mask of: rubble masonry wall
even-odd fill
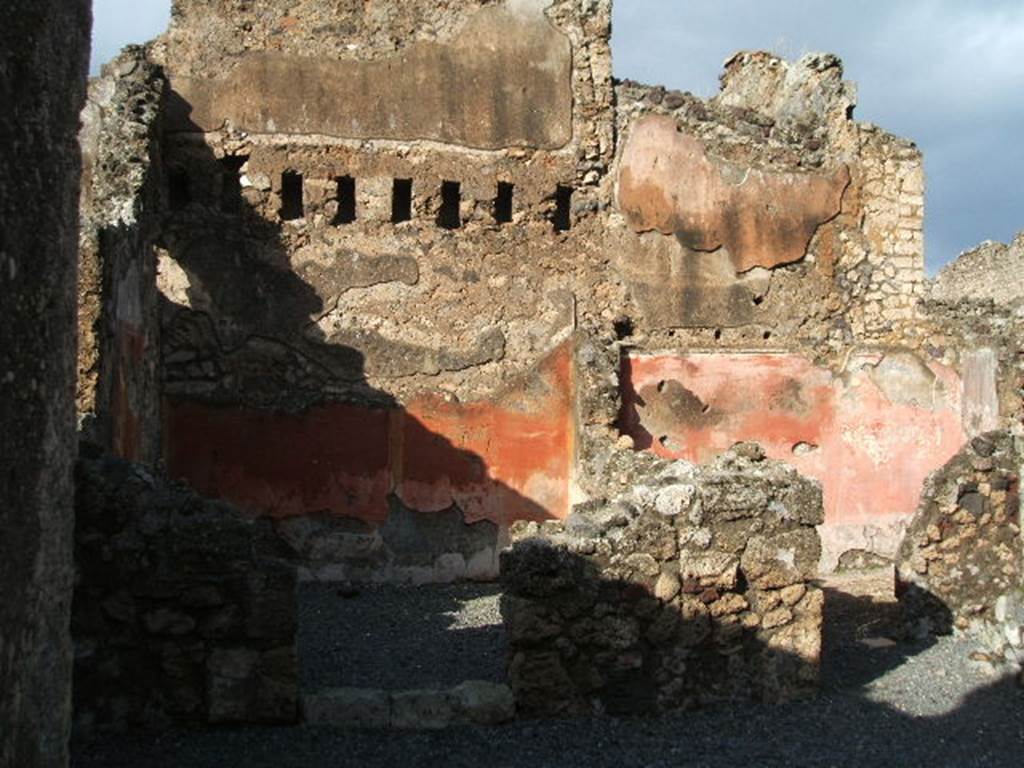
[[[612,502],[579,507],[564,523],[526,524],[517,528],[515,544],[502,555],[503,612],[510,642],[510,681],[520,714],[538,716],[599,713],[632,714],[690,708],[709,703],[748,698],[776,702],[810,694],[816,690],[820,652],[823,593],[813,584],[821,547],[815,527],[822,520],[821,485],[766,457],[756,444],[742,444],[705,466],[652,460],[635,488]]]

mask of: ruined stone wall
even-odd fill
[[[202,490],[280,519],[346,519],[328,537],[347,546],[394,515],[408,519],[455,510],[469,526],[485,521],[503,530],[513,520],[567,515],[572,462],[573,400],[570,339],[580,313],[611,316],[617,292],[601,279],[600,211],[613,150],[609,3],[511,1],[486,3],[381,3],[333,7],[265,2],[252,10],[178,2],[170,32],[150,49],[165,65],[172,91],[163,148],[170,208],[163,233],[158,285],[162,293],[166,456],[170,471]],[[426,568],[403,560],[385,535],[365,561]],[[472,560],[481,551],[435,541],[423,548]],[[324,92],[307,93],[299,83],[316,83]],[[492,576],[496,568],[494,541],[489,546]]]
[[[147,48],[170,82],[160,154],[167,210],[159,234],[163,454],[170,472],[204,493],[276,519],[311,573],[421,580],[495,572],[497,548],[512,521],[567,517],[574,503],[610,498],[641,460],[625,450],[701,461],[749,438],[825,483],[825,566],[861,549],[892,556],[926,474],[950,458],[966,439],[1020,410],[1009,343],[982,360],[953,314],[923,316],[923,162],[914,144],[852,119],[857,94],[834,55],[812,54],[791,63],[767,53],[742,52],[727,62],[720,93],[712,100],[611,79],[610,4],[604,0],[468,0],[458,3],[202,3],[178,0],[169,32]]]
[[[111,458],[81,459],[77,468],[75,554],[77,573],[72,623],[75,645],[75,727],[85,739],[107,728],[163,728],[169,723],[252,723],[293,722],[298,716],[298,665],[295,641],[297,618],[295,569],[283,561],[287,549],[265,522],[256,521],[221,503],[205,500],[155,477],[139,465]]]
[[[1003,430],[975,437],[964,450],[927,480],[921,504],[900,547],[897,562],[897,590],[907,630],[913,635],[946,634],[955,630],[967,632],[979,640],[995,660],[1008,662],[1019,670],[1024,661],[1024,549],[1020,499],[1020,477],[1022,457],[1018,438]]]
[[[1024,421],[1024,354],[1024,298],[1014,261],[1023,251],[1019,237],[1009,246],[986,242],[945,268],[931,284],[923,305],[924,321],[921,335],[923,346],[936,358],[961,370],[964,381],[964,429],[972,437],[997,429],[1016,430]]]
[[[917,502],[923,478],[955,453],[964,441],[962,365],[924,348],[920,308],[923,285],[923,173],[920,153],[912,144],[851,118],[857,95],[835,56],[813,53],[792,64],[766,53],[739,53],[726,64],[720,95],[710,100],[627,82],[617,88],[619,140],[614,208],[609,217],[607,249],[628,290],[617,327],[626,330],[614,355],[587,354],[604,368],[600,374],[580,374],[581,385],[593,388],[579,399],[594,408],[592,424],[580,434],[584,493],[601,495],[611,419],[625,444],[668,458],[704,461],[740,440],[759,440],[773,458],[791,463],[825,483],[824,568],[833,569],[848,552],[867,550],[891,557]],[[617,394],[606,382],[618,378]]]
[[[164,194],[160,145],[160,118],[166,81],[141,48],[129,48],[107,66],[103,75],[90,83],[81,136],[84,168],[81,206],[79,296],[78,410],[83,436],[112,454],[129,460],[153,462],[160,457],[159,324],[157,310],[155,239],[159,236]]]
[[[70,708],[71,648],[68,630],[71,597],[72,465],[75,449],[74,401],[75,303],[77,200],[81,168],[77,141],[78,115],[84,101],[90,30],[89,3],[82,0],[14,0],[4,5],[4,21],[0,28],[0,254],[0,421],[4,432],[0,445],[0,522],[4,528],[0,552],[0,767],[23,768],[66,766]]]
[[[975,300],[991,300],[999,304],[1013,303],[1024,297],[1024,271],[1022,263],[1024,259],[1024,232],[1020,232],[1010,244],[986,241],[974,249],[961,254],[959,258],[941,270],[930,286],[929,296],[936,301],[951,303],[966,299]]]
[[[827,54],[810,54],[794,64],[764,53],[740,53],[726,64],[721,93],[709,102],[685,94],[626,83],[618,88],[620,144],[616,199],[622,219],[612,216],[619,268],[630,285],[638,329],[661,347],[807,350],[816,361],[836,365],[854,344],[901,341],[903,321],[912,319],[923,279],[923,176],[920,152],[911,144],[852,119],[856,87],[843,80],[842,62]]]
[[[821,546],[814,526],[822,521],[821,487],[779,463],[767,461],[757,444],[743,444],[723,454],[708,466],[650,461],[637,486],[611,503],[584,505],[563,523],[527,524],[516,530],[517,541],[502,555],[503,613],[510,641],[510,679],[519,713],[527,716],[595,713],[632,714],[672,710],[737,699],[780,701],[812,693],[817,686],[823,594],[813,583]]]
[[[989,300],[963,300],[947,302],[930,299],[922,304],[925,315],[922,335],[923,349],[944,365],[958,369],[963,379],[963,428],[972,437],[997,429],[1015,429],[1024,421],[1024,303],[1019,300],[1010,304],[999,304]]]

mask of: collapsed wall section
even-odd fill
[[[822,521],[821,486],[779,463],[768,461],[756,444],[742,444],[702,468],[683,462],[651,462],[632,491],[610,503],[583,505],[563,523],[528,524],[517,530],[517,541],[502,556],[503,612],[510,643],[510,680],[520,714],[537,716],[599,713],[634,714],[687,709],[709,703],[750,698],[775,702],[811,694],[817,687],[823,593],[814,584],[821,545],[814,526]]]

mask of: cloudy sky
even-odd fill
[[[665,85],[707,96],[714,94],[722,62],[738,49],[769,49],[793,59],[808,51],[833,51],[845,60],[847,77],[859,83],[858,117],[915,140],[925,152],[928,181],[926,246],[929,266],[933,270],[986,238],[1006,242],[1024,227],[1024,60],[1024,2],[1015,0],[835,0],[826,4],[816,0],[616,0],[613,43],[616,76]],[[126,43],[148,40],[167,25],[170,0],[95,0],[94,70]]]

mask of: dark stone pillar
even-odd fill
[[[69,621],[72,580],[73,466],[76,438],[74,404],[76,331],[76,274],[80,164],[77,134],[85,93],[91,20],[89,0],[5,0],[0,28],[0,375],[0,767],[64,766],[70,718],[71,651]]]

